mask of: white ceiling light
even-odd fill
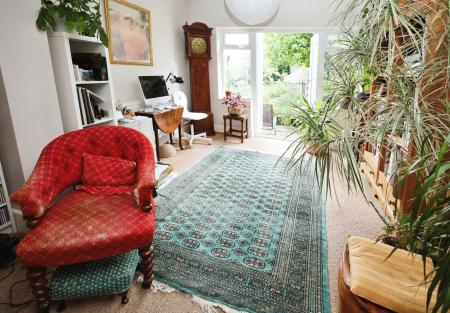
[[[250,25],[255,25],[260,24],[270,19],[276,12],[280,4],[280,0],[225,0],[226,5],[232,14],[238,19],[244,23]]]

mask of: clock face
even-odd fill
[[[193,37],[191,41],[191,49],[193,54],[205,54],[208,52],[207,49],[207,43],[205,38],[199,37]]]

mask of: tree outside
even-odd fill
[[[273,110],[276,115],[281,117],[277,123],[284,125],[290,125],[290,120],[286,116],[290,114],[292,104],[301,102],[302,97],[307,95],[309,88],[309,74],[311,42],[312,34],[304,33],[266,33],[264,36],[264,89],[263,100],[265,105],[273,105]]]

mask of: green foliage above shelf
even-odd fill
[[[50,26],[54,31],[58,23],[63,23],[69,32],[74,31],[82,35],[93,37],[98,36],[103,44],[107,47],[109,42],[108,37],[102,25],[99,0],[41,0],[42,5],[36,20],[36,25],[39,30],[44,31]]]

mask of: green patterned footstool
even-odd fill
[[[76,299],[105,295],[118,294],[122,296],[122,304],[128,303],[128,298],[127,293],[134,276],[140,258],[137,250],[135,250],[124,254],[103,259],[85,263],[58,267],[52,277],[49,287],[50,299],[59,302],[58,313],[65,309],[65,300]]]

